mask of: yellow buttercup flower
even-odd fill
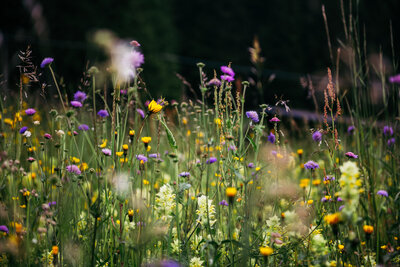
[[[265,256],[269,256],[273,253],[273,249],[270,247],[266,246],[264,247],[265,246],[259,248],[260,252],[261,255]]]
[[[237,189],[234,187],[229,187],[226,189],[226,193],[227,197],[231,198],[235,197],[237,193]]]
[[[152,138],[150,137],[142,137],[141,140],[144,144],[147,144],[151,142]]]
[[[149,103],[148,108],[148,110],[153,113],[158,113],[163,107],[163,106],[157,103],[157,102],[153,100]]]
[[[324,217],[324,221],[329,224],[332,225],[334,225],[340,222],[340,213],[335,213],[333,214],[329,214]]]
[[[101,148],[105,148],[107,144],[107,139],[104,139],[102,143],[99,147]]]

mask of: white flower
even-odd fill
[[[190,264],[189,267],[202,267],[204,262],[205,261],[203,261],[198,257],[194,257],[190,260]]]
[[[37,120],[33,122],[35,126],[36,125],[40,125],[40,121]]]
[[[24,132],[23,135],[28,138],[31,136],[31,132],[27,130],[27,131]]]
[[[350,177],[357,178],[359,175],[359,169],[355,163],[351,161],[346,161],[341,167],[340,165],[340,170],[343,176],[344,175]]]
[[[57,136],[61,137],[66,134],[65,133],[63,130],[62,130],[55,130]]]
[[[156,205],[155,209],[159,217],[162,221],[166,221],[172,218],[171,214],[174,210],[176,206],[175,198],[175,194],[173,194],[173,188],[168,184],[164,184],[160,189],[156,196]]]
[[[195,211],[198,216],[197,222],[204,226],[205,225],[207,224],[208,220],[211,227],[215,224],[216,220],[215,219],[215,207],[216,206],[212,205],[212,200],[209,200],[207,196],[203,195],[202,196],[198,198],[198,209]],[[208,217],[207,214],[207,206],[208,208]]]

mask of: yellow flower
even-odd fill
[[[222,122],[221,123],[221,119],[217,118],[215,120],[215,124],[219,126],[221,126]]]
[[[307,203],[309,205],[313,204],[313,200],[311,199],[312,200],[308,200]]]
[[[98,147],[102,148],[105,148],[107,144],[107,139],[105,139],[101,142],[103,143]]]
[[[163,106],[157,103],[157,102],[153,100],[149,103],[148,108],[148,110],[153,113],[158,113],[163,107]]]
[[[143,183],[144,185],[148,185],[149,183],[149,181],[145,179],[143,179]]]
[[[313,180],[312,183],[314,185],[320,185],[321,184],[321,180],[319,179],[315,179],[317,180]]]
[[[147,153],[148,152],[151,150],[151,146],[149,144],[146,149]]]
[[[269,256],[273,253],[273,249],[271,247],[265,246],[265,247],[263,246],[259,248],[260,252],[261,255],[265,256]]]
[[[133,209],[129,209],[128,212],[128,216],[133,216],[134,214],[134,213]]]
[[[340,222],[340,213],[335,213],[333,214],[329,214],[324,217],[324,221],[329,224],[332,225],[334,225]]]
[[[57,255],[59,251],[59,250],[58,246],[53,246],[52,249],[52,253],[53,255]]]
[[[300,181],[300,185],[298,185],[302,188],[305,188],[309,185],[310,179],[309,179],[305,178],[307,179],[301,179]]]
[[[23,196],[29,196],[30,194],[30,192],[29,191],[25,191],[24,193],[23,191]]]
[[[135,131],[134,130],[130,130],[129,133],[130,136],[134,136],[135,135]]]
[[[79,168],[80,168],[81,171],[84,171],[88,169],[88,164],[84,162],[82,162]]]
[[[144,144],[149,144],[147,143],[151,142],[152,138],[150,137],[142,137],[141,140]]]
[[[344,245],[340,244],[338,246],[339,250],[343,250],[344,249]]]
[[[188,121],[186,117],[184,117],[182,118],[182,122],[185,126],[188,122]]]
[[[299,149],[298,148],[297,153],[299,156],[303,154],[303,149]]]
[[[7,124],[12,127],[14,124],[13,120],[9,118],[5,118],[4,121],[5,124]]]
[[[234,187],[229,187],[226,189],[226,193],[227,197],[231,198],[235,197],[237,193],[237,189]]]
[[[374,232],[374,227],[370,225],[364,225],[363,227],[363,231],[367,234],[372,234],[373,230]]]
[[[74,164],[76,164],[80,162],[80,159],[76,158],[77,157],[73,157],[69,159],[71,160],[70,161]]]
[[[116,154],[119,158],[120,157],[122,156],[124,152],[122,151],[118,152],[116,152]]]

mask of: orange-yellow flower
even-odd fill
[[[148,110],[153,113],[158,113],[163,107],[163,106],[157,103],[157,102],[153,100],[149,103],[148,108]]]
[[[259,248],[260,252],[260,254],[266,257],[266,256],[270,256],[273,252],[273,249],[271,247],[265,246],[265,247],[263,246]]]

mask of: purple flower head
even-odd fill
[[[390,126],[384,126],[383,130],[383,134],[386,136],[392,136],[393,134],[393,128]]]
[[[149,99],[148,101],[147,99],[144,104],[147,108],[150,103]]]
[[[254,163],[250,162],[247,166],[249,168],[254,168],[255,167]]]
[[[108,117],[109,115],[107,111],[108,110],[103,109],[101,110],[99,110],[97,114],[98,115],[100,115],[98,116],[105,118],[103,117]]]
[[[148,160],[149,159],[145,156],[141,154],[137,155],[136,154],[136,158],[140,161],[147,162]]]
[[[189,177],[190,175],[190,173],[188,172],[182,172],[178,175],[181,177]]]
[[[125,89],[121,89],[120,92],[122,95],[126,95],[127,94],[127,90]]]
[[[74,96],[74,100],[83,103],[87,97],[86,93],[83,92],[78,90],[79,91],[75,92]]]
[[[358,155],[357,155],[352,152],[346,152],[345,155],[346,156],[349,158],[358,158]]]
[[[155,153],[150,154],[148,155],[150,159],[151,158],[158,158],[159,154]]]
[[[45,139],[50,139],[53,137],[48,133],[46,133],[43,135]]]
[[[351,135],[354,133],[355,127],[353,126],[349,126],[347,130],[347,132],[350,136]]]
[[[335,179],[335,177],[333,176],[326,176],[325,178],[324,176],[324,181],[334,181]]]
[[[145,118],[145,114],[143,110],[138,108],[137,110],[136,108],[136,110],[140,116],[144,119]]]
[[[219,205],[224,206],[229,206],[229,205],[226,200],[223,200],[219,202]]]
[[[208,82],[208,86],[215,86],[219,87],[221,85],[221,81],[217,78],[216,77],[212,79]]]
[[[73,101],[70,102],[70,104],[74,107],[78,107],[76,108],[82,107],[82,103],[78,101],[73,100]]]
[[[19,130],[20,135],[21,134],[25,133],[25,131],[29,128],[25,126],[23,127]]]
[[[325,197],[322,197],[321,199],[321,203],[322,201],[323,203],[328,201],[329,200]]]
[[[171,260],[163,260],[165,261],[161,261],[159,265],[161,267],[181,267],[181,265],[175,261]]]
[[[376,193],[381,196],[388,197],[388,192],[384,190],[380,190]]]
[[[36,112],[36,110],[32,108],[27,109],[25,111],[26,115],[31,116],[35,114]]]
[[[225,66],[221,66],[221,71],[225,74],[230,75],[228,76],[234,77],[235,75],[234,70],[233,72],[232,68]]]
[[[214,157],[210,157],[210,158],[206,160],[206,164],[211,164],[216,162],[217,160],[218,159]]]
[[[84,131],[88,131],[89,130],[89,126],[85,124],[82,124],[78,126],[78,129]]]
[[[308,161],[308,162],[304,164],[304,167],[307,169],[315,170],[315,169],[319,168],[319,166],[316,162],[312,161]]]
[[[56,201],[52,201],[54,202],[49,202],[48,205],[49,207],[54,206],[56,205]]]
[[[339,211],[341,211],[345,206],[346,205],[342,205],[339,207]]]
[[[0,231],[8,234],[9,232],[9,228],[8,230],[7,226],[3,225],[0,226]]]
[[[272,150],[271,153],[274,157],[275,156],[277,155],[277,151],[276,150]]]
[[[234,78],[228,75],[222,75],[220,76],[221,80],[226,80],[224,81],[230,82],[234,81]]]
[[[322,139],[322,133],[318,131],[315,131],[312,136],[312,139],[316,142],[320,142]]]
[[[268,141],[273,144],[274,143],[275,143],[276,138],[274,134],[271,132],[270,133],[268,137]]]
[[[246,114],[247,118],[249,118],[254,122],[256,123],[259,122],[259,117],[257,112],[255,111],[247,111]]]
[[[230,150],[235,151],[237,150],[237,147],[233,144],[232,144],[228,147],[228,151],[232,151]]]
[[[144,62],[144,56],[143,54],[139,52],[134,50],[131,54],[131,63],[133,67],[137,68],[141,66]]]
[[[387,142],[387,143],[389,147],[394,145],[395,143],[395,138],[390,138]]]
[[[42,68],[43,68],[48,65],[52,63],[54,60],[53,58],[49,57],[45,58],[44,58],[41,63],[40,66]]]
[[[35,160],[36,159],[32,157],[28,157],[27,161],[28,159],[28,162],[33,163]]]
[[[280,122],[280,120],[276,117],[273,118],[268,121],[273,122]]]
[[[81,173],[81,172],[78,166],[74,165],[68,165],[67,167],[66,165],[66,170],[70,173],[77,174],[75,175],[80,175]]]
[[[344,200],[340,197],[338,197],[337,200],[338,202],[342,202]]]
[[[389,78],[390,83],[395,83],[400,84],[400,74],[398,74]]]
[[[102,153],[106,156],[111,156],[112,153],[110,149],[106,148],[104,148],[103,150],[102,148]]]

